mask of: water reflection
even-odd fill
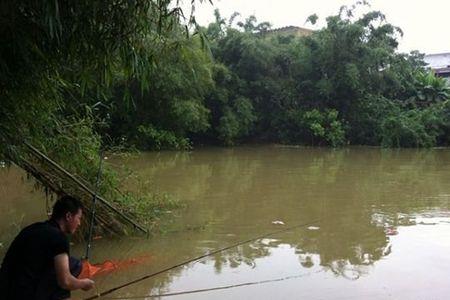
[[[184,295],[181,299],[229,299],[233,297],[240,299],[293,299],[299,296],[310,299],[384,298],[413,299],[419,292],[411,296],[402,294],[405,285],[413,286],[413,280],[421,279],[416,288],[433,286],[432,296],[439,298],[450,291],[445,284],[439,285],[434,278],[447,275],[441,265],[450,266],[450,260],[444,253],[450,250],[450,215],[449,211],[450,189],[450,150],[387,150],[372,148],[329,149],[265,146],[228,149],[214,148],[200,149],[191,153],[164,152],[143,154],[126,158],[117,158],[110,161],[119,169],[122,164],[135,172],[136,176],[125,177],[124,186],[132,189],[136,187],[136,177],[153,183],[150,187],[173,194],[187,203],[187,208],[169,225],[166,235],[149,239],[126,239],[119,241],[96,241],[93,260],[128,258],[150,253],[152,258],[150,262],[110,276],[96,279],[99,290],[105,290],[208,252],[284,228],[300,224],[307,225],[230,249],[204,259],[198,263],[187,265],[123,289],[110,296],[120,297],[155,294],[259,281],[267,282],[258,286],[217,291],[213,294]],[[425,262],[411,266],[407,259]],[[275,225],[273,221],[281,221],[286,225]],[[441,240],[439,246],[434,242],[434,238]],[[429,271],[420,274],[419,267]],[[290,278],[273,282],[266,280]],[[426,260],[426,256],[432,256],[435,260]],[[425,231],[432,239],[426,239]]]

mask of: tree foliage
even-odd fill
[[[235,13],[228,19],[215,12],[215,21],[204,28],[189,27],[189,20],[184,20],[176,1],[41,1],[36,2],[18,1],[3,1],[1,5],[0,84],[1,105],[0,110],[0,154],[9,156],[19,140],[25,139],[37,144],[54,156],[65,143],[77,142],[82,132],[86,140],[95,139],[88,156],[92,156],[102,142],[148,149],[188,149],[195,143],[218,143],[228,145],[251,141],[274,142],[328,146],[334,147],[349,144],[420,147],[447,144],[448,118],[445,112],[449,91],[448,83],[426,71],[422,53],[397,53],[398,38],[403,34],[401,30],[388,22],[380,11],[358,12],[365,2],[349,7],[342,7],[336,15],[328,17],[324,28],[302,37],[274,32],[269,23]],[[91,178],[95,172],[86,167],[85,174]],[[318,16],[312,15],[307,21],[316,22]]]
[[[152,84],[156,62],[168,46],[176,47],[177,40],[172,38],[172,32],[181,30],[182,12],[175,1],[166,0],[162,1],[54,1],[44,0],[40,1],[1,1],[0,35],[2,42],[0,46],[0,157],[10,156],[21,147],[10,147],[26,139],[42,148],[49,149],[48,145],[56,146],[50,140],[62,129],[57,127],[71,120],[76,127],[83,120],[91,118],[85,111],[93,111],[94,105],[100,101],[106,102],[111,96],[113,87],[122,82],[124,87],[128,87],[132,82],[139,81],[141,91],[148,89]],[[96,123],[91,123],[95,131]]]
[[[363,144],[399,147],[417,147],[432,146],[441,141],[439,128],[444,124],[441,104],[449,98],[447,82],[427,72],[424,67],[423,55],[415,51],[405,54],[397,52],[398,39],[402,34],[401,29],[387,22],[385,16],[380,11],[370,11],[361,15],[357,11],[368,3],[363,2],[349,7],[342,7],[337,15],[328,17],[326,27],[302,38],[269,31],[270,24],[259,23],[255,17],[248,17],[234,26],[216,12],[216,20],[204,30],[211,41],[211,50],[216,61],[215,87],[207,99],[207,106],[212,110],[212,128],[216,131],[215,137],[227,144],[233,144],[232,137],[236,140],[256,140],[304,144],[337,146],[347,144]],[[241,97],[248,99],[253,117],[240,135],[238,119],[232,112],[229,103]],[[314,22],[318,19],[313,15],[308,21]],[[233,21],[239,14],[233,14]],[[390,131],[395,127],[398,132]]]
[[[190,19],[185,20],[177,1],[166,0],[126,1],[67,1],[63,0],[17,1],[5,0],[0,3],[0,123],[0,160],[11,160],[16,162],[27,157],[23,141],[31,143],[71,172],[93,183],[98,169],[101,142],[108,139],[104,125],[110,123],[111,109],[115,103],[110,101],[115,93],[115,88],[120,85],[123,89],[121,102],[131,104],[129,89],[137,82],[142,93],[152,87],[157,63],[167,48],[183,48],[176,36],[189,34]],[[104,179],[100,191],[117,197],[117,177],[107,167],[104,171]],[[184,126],[193,125],[186,118]],[[185,115],[182,109],[177,115]],[[197,119],[206,122],[204,116]]]

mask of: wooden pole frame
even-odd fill
[[[82,189],[93,196],[97,194],[79,180],[72,174],[70,173],[57,163],[52,160],[40,151],[30,144],[24,141],[24,144],[37,156],[42,159],[43,159],[64,174]],[[96,197],[99,201],[121,217],[136,228],[146,234],[149,232],[142,226],[134,221],[129,217],[120,211],[116,208],[110,203],[101,196],[97,195]]]

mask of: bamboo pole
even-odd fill
[[[81,188],[85,191],[93,196],[95,193],[88,187],[79,180],[73,175],[66,170],[37,149],[28,143],[24,141],[24,144],[37,156],[42,159],[43,159],[61,172],[65,175]],[[132,219],[121,212],[101,196],[97,196],[97,198],[101,203],[105,205],[135,227],[144,233],[148,233],[146,229],[142,226],[134,221]]]

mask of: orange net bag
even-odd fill
[[[82,268],[80,274],[78,275],[78,279],[89,278],[93,278],[94,276],[105,275],[117,271],[117,270],[127,268],[134,265],[148,261],[150,258],[150,256],[140,256],[142,257],[118,261],[120,260],[108,260],[102,263],[95,264],[91,264],[89,261],[85,260],[82,261]]]

